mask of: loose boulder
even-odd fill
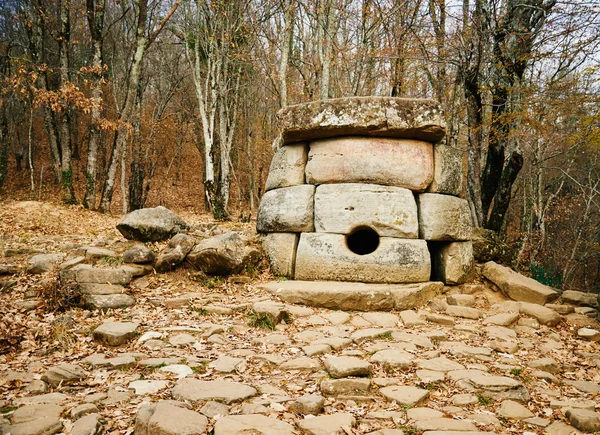
[[[165,207],[159,206],[154,208],[147,208],[136,210],[124,216],[122,220],[116,227],[126,239],[145,242],[152,241],[164,241],[181,232],[185,232],[189,229],[189,225],[180,217]]]
[[[158,272],[166,272],[174,268],[185,259],[188,254],[193,248],[197,241],[192,237],[186,234],[180,233],[173,237],[169,242],[167,247],[160,252],[157,258],[155,267]]]
[[[203,272],[212,275],[226,275],[239,272],[246,266],[257,261],[260,257],[260,253],[257,249],[247,246],[243,239],[235,232],[229,232],[207,239],[200,241],[192,251],[187,256],[188,260]]]
[[[153,252],[148,248],[144,245],[138,244],[123,253],[123,261],[126,263],[143,264],[152,263],[155,257]]]
[[[494,262],[487,262],[483,270],[483,275],[489,280],[499,287],[505,295],[517,301],[543,305],[557,299],[560,294],[553,289],[544,285],[533,279],[524,276],[514,271],[507,267],[499,265]]]

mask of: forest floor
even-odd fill
[[[541,325],[536,319],[515,313],[515,305],[481,281],[445,289],[447,293],[437,301],[409,312],[372,313],[289,306],[290,319],[274,327],[253,317],[251,307],[255,302],[277,300],[259,285],[273,278],[264,263],[247,278],[200,277],[188,265],[166,274],[151,274],[134,280],[129,289],[138,302],[129,308],[104,312],[74,308],[54,313],[46,303],[33,308],[22,301],[54,273],[34,275],[20,273],[0,279],[15,280],[0,291],[0,431],[19,433],[92,433],[134,434],[136,416],[142,404],[184,398],[182,378],[205,381],[228,380],[241,392],[246,385],[257,392],[223,406],[207,398],[185,401],[189,411],[206,416],[204,432],[219,434],[242,433],[239,422],[226,416],[253,415],[243,423],[250,433],[364,433],[445,434],[467,433],[562,434],[578,433],[571,425],[600,431],[600,414],[589,412],[600,406],[600,344],[577,336],[579,327],[600,328],[594,318],[581,313],[566,314],[557,326]],[[100,246],[121,253],[133,245],[115,229],[119,218],[74,207],[34,202],[9,202],[0,207],[0,264],[24,265],[34,253],[71,252],[84,245]],[[134,339],[118,347],[107,347],[93,339],[92,330],[109,321],[135,322],[139,325]],[[82,367],[84,374],[79,380],[52,386],[40,381],[48,371],[64,362]],[[429,316],[442,309],[447,298],[471,306],[478,319],[444,315]],[[307,417],[302,410],[320,398],[298,399],[308,395],[324,395],[324,408]],[[218,223],[219,228],[238,230],[252,237],[253,223]],[[210,216],[180,213],[191,224],[212,226]],[[170,427],[168,421],[155,423],[155,433],[196,433]],[[86,432],[76,423],[85,414],[95,415],[94,428]],[[362,377],[332,376],[336,369],[343,370],[342,361]],[[53,429],[39,429],[54,418],[61,423]],[[346,356],[349,360],[328,360],[333,356]],[[134,382],[145,380],[145,392]],[[280,427],[266,417],[288,424]],[[157,253],[163,245],[149,245]],[[146,433],[139,426],[135,433]],[[451,298],[462,293],[468,297]]]

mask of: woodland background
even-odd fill
[[[2,0],[0,8],[0,198],[67,202],[103,212],[121,213],[146,206],[161,206],[212,213],[215,218],[247,218],[256,212],[272,155],[271,144],[277,133],[276,112],[283,106],[319,99],[366,95],[435,98],[444,106],[448,124],[447,143],[464,152],[466,194],[475,224],[499,232],[508,245],[505,262],[545,283],[561,288],[597,291],[600,287],[600,56],[600,1],[542,0]]]

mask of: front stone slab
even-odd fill
[[[307,160],[308,147],[307,144],[297,144],[284,147],[277,150],[274,155],[270,165],[269,172],[265,187],[266,191],[278,188],[300,185],[304,184],[305,180],[305,168]]]
[[[419,194],[417,199],[419,211],[419,220],[420,238],[433,241],[461,241],[470,240],[471,236],[471,220],[469,207],[467,201],[453,196],[429,193]]]
[[[355,135],[417,139],[432,142],[440,141],[445,134],[445,123],[442,109],[436,101],[425,99],[409,99],[386,97],[351,97],[317,101],[289,106],[280,110],[278,116],[283,142],[287,144],[307,140],[340,136]]]
[[[463,153],[459,150],[453,147],[446,145],[445,141],[435,144],[433,149],[434,155],[434,173],[432,182],[428,187],[427,192],[434,193],[440,193],[458,196],[462,193],[463,169],[463,162],[462,164]]]
[[[365,255],[356,254],[349,249],[345,235],[325,233],[303,233],[300,237],[296,257],[295,278],[301,280],[326,280],[355,281],[371,283],[403,283],[428,281],[430,277],[430,256],[425,240],[401,239],[382,237],[375,251]]]
[[[379,236],[386,237],[409,238],[418,238],[418,216],[416,202],[411,191],[407,189],[369,184],[330,184],[317,186],[314,209],[315,231],[320,232],[349,234],[358,227],[369,227],[375,230]]]
[[[287,278],[293,278],[296,255],[296,251],[299,237],[297,233],[268,233],[263,236],[262,241],[262,246],[271,266],[271,271],[276,275],[283,276]]]
[[[314,230],[313,215],[315,186],[311,185],[302,185],[298,186],[288,187],[272,190],[265,193],[260,204],[257,217],[257,231],[266,233],[271,232],[301,232],[306,231],[310,232]]]
[[[345,183],[368,183],[401,187],[416,191],[424,191],[433,180],[433,147],[431,143],[414,140],[404,140],[380,138],[343,137],[311,142],[306,169],[306,175],[307,183],[314,184]]]
[[[285,302],[332,309],[367,311],[388,311],[393,309],[400,310],[409,309],[424,305],[430,300],[442,293],[443,283],[437,282],[430,282],[414,284],[369,284],[357,282],[317,281],[278,281],[260,285],[261,288],[270,292]]]
[[[430,249],[432,253],[432,266],[434,278],[450,285],[460,284],[465,282],[473,266],[473,249],[471,241],[467,242],[435,243],[430,244]]]
[[[483,271],[483,275],[489,280],[499,287],[505,295],[517,301],[527,302],[537,304],[544,305],[558,298],[559,293],[553,289],[531,278],[522,275],[508,268],[491,261],[485,264]]]

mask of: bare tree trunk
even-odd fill
[[[284,34],[281,51],[281,56],[279,68],[280,96],[280,104],[281,108],[288,106],[287,87],[287,72],[289,61],[289,56],[292,46],[294,32],[295,12],[296,5],[294,0],[290,0],[282,2],[284,9]]]
[[[6,104],[1,107],[0,128],[0,191],[4,183],[8,174],[8,170],[9,142],[9,133]]]
[[[167,22],[179,7],[181,0],[176,0],[170,10],[157,26],[153,33],[149,37],[147,34],[148,0],[135,0],[138,12],[138,16],[136,30],[136,35],[135,50],[131,65],[124,106],[119,118],[120,127],[117,133],[116,145],[112,153],[106,180],[104,184],[99,210],[103,212],[109,212],[114,189],[115,178],[119,164],[122,158],[122,154],[126,146],[126,142],[128,137],[127,132],[130,126],[125,127],[124,125],[130,123],[135,111],[137,112],[141,109],[137,104],[138,89],[142,73],[144,56],[150,46],[163,29]]]
[[[321,75],[320,98],[322,100],[330,99],[330,81],[333,45],[335,33],[334,16],[335,9],[334,0],[325,0],[325,4],[321,16],[321,26],[323,30],[323,46],[321,62],[322,68]]]
[[[91,96],[98,104],[91,107],[90,132],[88,150],[86,174],[86,190],[83,202],[84,207],[90,209],[94,209],[96,201],[97,167],[98,148],[101,140],[102,132],[100,128],[99,122],[102,116],[102,108],[100,104],[102,96],[102,90],[101,83],[103,66],[102,63],[102,35],[104,24],[104,18],[105,0],[86,0],[86,10],[89,28],[92,39],[92,49],[93,53],[92,66],[93,67],[91,85],[92,87]]]
[[[68,104],[60,115],[60,134],[61,166],[61,182],[63,201],[70,204],[76,203],[73,181],[72,158],[71,129]],[[66,86],[70,81],[70,57],[69,53],[70,45],[70,9],[71,5],[70,0],[61,0],[60,5],[60,32],[58,38],[61,86]]]

